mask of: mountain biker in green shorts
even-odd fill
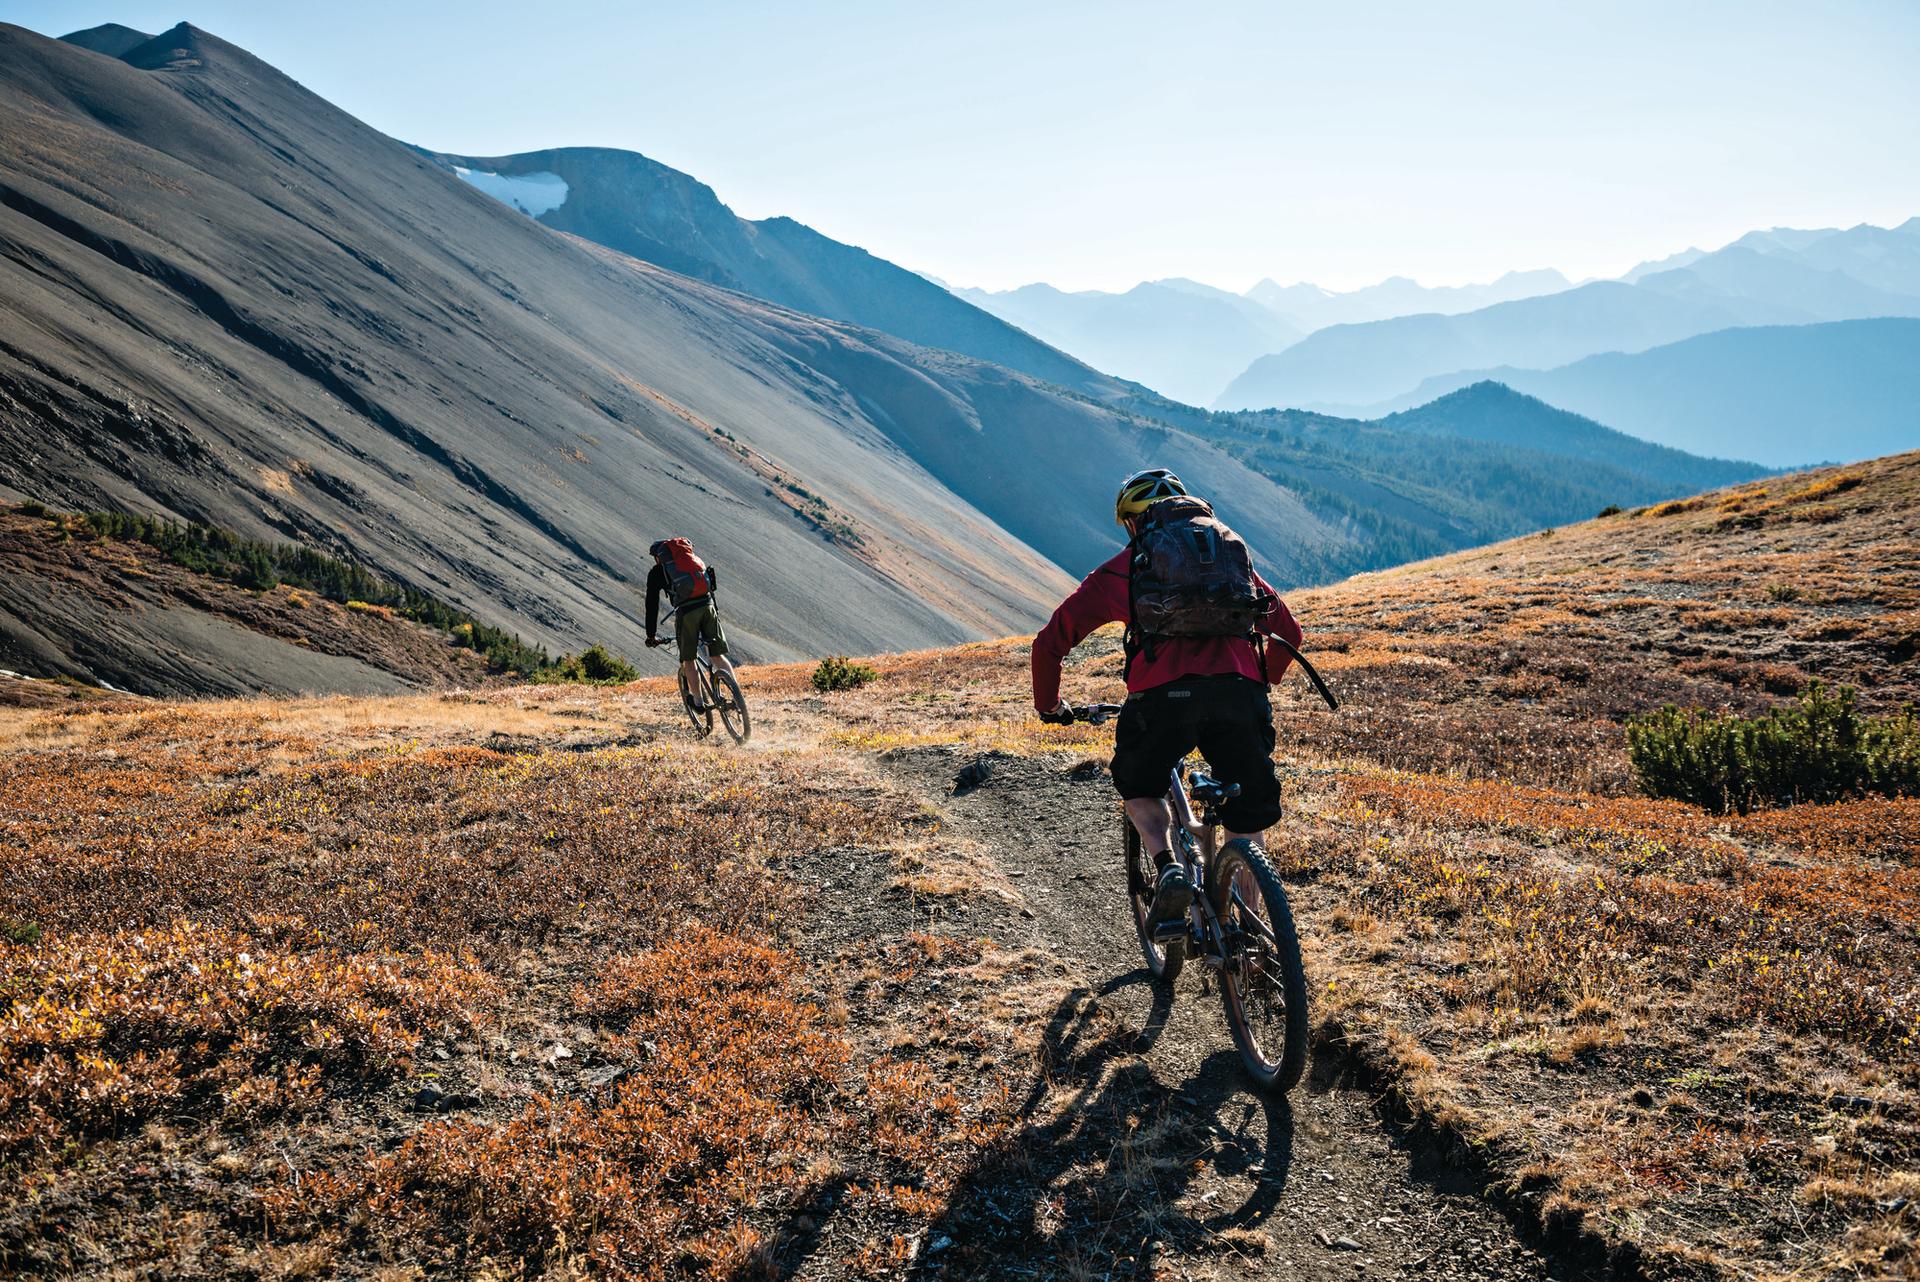
[[[1298,645],[1303,634],[1285,605],[1253,567],[1245,545],[1170,471],[1152,468],[1127,477],[1116,499],[1115,519],[1129,535],[1128,546],[1092,572],[1056,611],[1032,643],[1031,660],[1034,705],[1044,721],[1071,721],[1071,710],[1059,696],[1062,658],[1102,624],[1126,622],[1126,704],[1118,719],[1110,774],[1136,830],[1159,868],[1152,914],[1157,923],[1179,918],[1191,902],[1191,888],[1170,854],[1172,817],[1165,798],[1172,770],[1197,746],[1218,779],[1241,789],[1218,809],[1229,836],[1258,842],[1280,816],[1280,786],[1270,757],[1276,741],[1267,687],[1285,671],[1287,656],[1269,670],[1262,633]]]
[[[700,638],[705,637],[710,660],[716,669],[735,676],[728,654],[728,646],[714,598],[718,574],[695,554],[690,541],[682,537],[655,542],[649,549],[655,561],[647,580],[646,620],[647,646],[664,644],[656,638],[661,593],[668,593],[675,607],[674,623],[681,671],[687,688],[699,700],[702,687],[697,662]],[[704,703],[698,703],[695,709],[705,711]]]

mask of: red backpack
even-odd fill
[[[706,595],[710,589],[705,564],[695,553],[689,539],[675,538],[654,545],[653,550],[667,576],[669,592],[675,605],[680,606]]]

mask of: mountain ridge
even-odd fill
[[[1062,350],[1074,352],[1095,368],[1187,403],[1203,403],[1222,382],[1256,355],[1296,342],[1303,333],[1249,300],[1191,282],[1145,281],[1120,294],[1089,291],[1067,294],[1041,283],[999,293],[959,288],[952,292]]]
[[[953,350],[1096,396],[1120,393],[1119,384],[914,273],[782,215],[753,221],[738,217],[708,184],[640,153],[607,147],[561,147],[489,157],[420,151],[440,165],[508,176],[550,172],[569,184],[566,201],[536,215],[543,224],[687,275],[807,313],[887,332],[924,346]]]
[[[1253,362],[1214,403],[1222,409],[1281,404],[1338,413],[1402,399],[1431,379],[1497,368],[1549,368],[1607,352],[1633,353],[1722,329],[1920,315],[1920,237],[1911,233],[1912,220],[1892,230],[1863,224],[1844,230],[1754,232],[1710,253],[1693,250],[1637,266],[1618,281],[1592,282],[1566,291],[1447,317],[1409,316],[1317,331],[1292,347]]]
[[[1405,397],[1361,413],[1394,413],[1448,393],[1456,383],[1495,380],[1565,409],[1605,421],[1640,438],[1700,452],[1727,440],[1723,423],[1739,423],[1741,448],[1772,468],[1879,457],[1911,446],[1920,430],[1911,410],[1920,400],[1920,318],[1888,317],[1792,326],[1754,326],[1715,331],[1637,353],[1604,353],[1545,370],[1502,368],[1459,372],[1428,380]]]

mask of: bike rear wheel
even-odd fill
[[[1156,979],[1170,982],[1177,978],[1185,962],[1187,938],[1184,931],[1166,938],[1157,938],[1151,920],[1151,907],[1154,896],[1157,871],[1150,856],[1145,852],[1137,831],[1122,809],[1124,845],[1129,899],[1135,922],[1138,940],[1147,966]]]
[[[702,672],[702,686],[707,688],[706,708],[704,712],[697,709],[697,702],[682,669],[678,678],[679,688],[685,710],[697,733],[703,737],[709,735],[713,729],[714,714],[710,686]]]
[[[715,669],[710,676],[715,697],[714,704],[725,727],[736,743],[745,743],[751,734],[750,718],[744,696],[735,678],[727,671]]]
[[[1225,936],[1221,986],[1227,1021],[1248,1072],[1263,1089],[1285,1092],[1297,1083],[1306,1066],[1309,1032],[1307,987],[1294,923],[1283,885],[1263,850],[1242,839],[1226,843],[1215,859],[1210,880],[1214,908]]]

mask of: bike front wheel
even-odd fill
[[[716,669],[711,676],[715,706],[724,725],[736,743],[745,743],[750,736],[751,730],[750,717],[744,696],[734,676],[727,671]]]
[[[704,712],[698,709],[698,703],[687,681],[684,670],[678,676],[679,689],[685,710],[697,733],[704,738],[712,732],[714,718],[713,701],[709,694]],[[703,674],[702,686],[708,686]]]
[[[1168,936],[1157,936],[1151,916],[1157,873],[1150,856],[1145,852],[1137,831],[1122,809],[1121,815],[1124,832],[1124,847],[1129,899],[1136,926],[1137,937],[1147,966],[1156,979],[1171,982],[1178,977],[1185,961],[1187,938],[1184,931]]]
[[[1306,1066],[1309,1030],[1307,986],[1295,927],[1285,890],[1265,851],[1245,840],[1234,840],[1220,849],[1211,872],[1213,906],[1223,933],[1222,996],[1228,1024],[1248,1072],[1263,1089],[1285,1092],[1298,1082]]]

